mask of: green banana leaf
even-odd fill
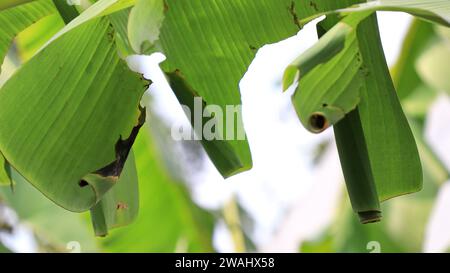
[[[139,124],[139,101],[145,89],[146,82],[138,75],[130,71],[126,64],[118,58],[114,41],[114,32],[106,19],[95,19],[64,34],[52,42],[18,70],[2,88],[0,94],[0,149],[9,163],[31,183],[49,198],[61,206],[72,211],[84,211],[89,209],[101,199],[102,195],[115,185],[126,158],[121,158],[122,150],[131,149],[125,145],[115,145],[126,143],[132,129]]]
[[[381,201],[400,195],[419,191],[422,186],[422,169],[415,141],[396,94],[384,56],[375,17],[370,17],[370,20],[362,22],[357,34],[362,58],[369,72],[366,78],[365,85],[361,93],[361,102],[358,108],[360,112],[362,124],[371,162],[372,169],[376,184],[378,193]]]
[[[334,132],[340,160],[348,192],[353,209],[358,215],[363,224],[376,222],[380,221],[382,217],[378,192],[377,186],[373,172],[366,140],[362,126],[360,111],[357,109],[347,114],[345,118],[334,126]]]
[[[0,38],[0,67],[12,44],[14,38],[21,32],[41,19],[48,16],[56,13],[56,10],[51,0],[42,0],[4,10],[0,10],[0,23],[1,27]]]
[[[172,171],[162,158],[163,154],[169,152],[156,145],[156,139],[147,127],[143,127],[140,132],[133,148],[136,160],[136,164],[139,180],[140,204],[140,213],[136,220],[131,224],[123,228],[112,230],[106,238],[99,239],[104,250],[109,252],[209,252],[213,251],[212,244],[212,235],[214,223],[213,218],[210,213],[199,208],[192,200],[183,182],[173,178]],[[158,122],[155,116],[152,124]]]
[[[131,163],[127,159],[124,170],[117,183],[117,186],[108,191],[102,199],[91,209],[92,221],[96,235],[101,236],[105,236],[109,229],[125,225],[133,221],[137,214],[138,208],[138,197],[137,178],[135,172],[134,160],[132,158]],[[78,16],[78,12],[73,6],[69,6],[64,2],[54,2],[61,14],[53,16],[49,16],[20,34],[17,39],[18,50],[24,60],[24,55],[29,59],[60,29],[64,26],[61,17],[65,19],[67,24]],[[120,11],[109,16],[110,19],[115,16],[124,12]],[[120,39],[119,31],[115,37],[116,44]]]
[[[335,113],[333,118],[343,118],[339,123],[335,124],[334,129],[336,142],[347,188],[353,209],[358,215],[362,224],[379,222],[382,217],[376,185],[371,166],[366,140],[364,136],[359,110],[355,109],[345,116],[337,117]],[[351,51],[347,58],[358,64],[349,75],[350,84],[343,85],[344,93],[357,94],[359,100],[360,93],[367,73],[362,64],[356,32],[356,25],[368,16],[370,13],[365,14],[361,13],[350,16],[343,20],[349,20],[351,26],[348,36],[348,40],[352,39],[351,35],[354,35],[353,41],[355,50]],[[318,24],[317,28],[320,36],[325,37],[323,33],[331,28],[330,33],[333,33],[333,24],[338,20],[330,16]],[[338,61],[337,70],[343,69],[347,70],[348,66],[342,67],[345,63]],[[330,117],[318,113],[317,116],[326,119]],[[357,84],[351,84],[356,80]]]

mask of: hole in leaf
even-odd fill
[[[90,184],[88,182],[84,180],[80,180],[78,184],[81,188],[88,186]]]
[[[328,123],[326,118],[323,114],[319,113],[316,113],[312,114],[309,121],[312,131],[316,133],[322,132],[324,130],[328,127]]]
[[[121,210],[129,208],[128,207],[128,205],[126,203],[118,202],[116,208],[117,210]]]

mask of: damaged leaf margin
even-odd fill
[[[97,202],[101,200],[104,194],[108,192],[119,180],[132,147],[140,129],[145,122],[146,116],[146,109],[139,106],[140,114],[136,126],[134,126],[128,138],[123,140],[121,136],[115,146],[116,159],[111,163],[104,167],[83,177],[79,183],[80,187],[91,186],[96,196]]]

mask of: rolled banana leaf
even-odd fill
[[[358,214],[360,221],[364,224],[377,222],[381,220],[382,215],[376,186],[370,163],[370,159],[358,109],[356,108],[350,112],[343,114],[337,121],[330,118],[327,112],[323,117],[337,123],[333,126],[338,151],[347,189],[353,209]],[[345,85],[343,94],[350,94],[357,96],[358,100],[355,105],[359,104],[361,90],[364,84],[364,77],[362,67],[362,60],[360,56],[356,33],[356,27],[360,20],[357,20],[353,26],[351,34],[347,34],[352,44],[342,54],[346,52],[349,56],[344,56],[335,62],[335,71],[343,70],[343,76],[337,77],[337,82],[342,82],[346,74],[350,79],[349,84]],[[319,36],[326,32],[327,27],[337,21],[337,18],[330,17],[317,26]],[[343,59],[349,59],[354,66],[346,65],[354,69],[343,68]],[[348,100],[349,96],[341,96],[351,102],[356,100]]]
[[[330,15],[318,25],[318,31],[321,38],[315,46],[300,57],[286,70],[284,86],[285,88],[299,79],[299,85],[293,97],[293,103],[303,125],[312,132],[319,133],[333,124],[344,175],[353,208],[358,214],[362,223],[378,222],[381,217],[379,202],[401,195],[418,191],[422,188],[422,170],[417,148],[406,118],[402,110],[391,79],[382,48],[375,15],[354,13],[340,21],[336,15]],[[358,1],[349,0],[347,4],[354,4]]]
[[[347,189],[353,209],[358,215],[361,223],[365,224],[379,221],[382,216],[376,186],[371,168],[370,160],[358,110],[358,108],[351,112],[341,121],[334,126],[334,132],[342,169],[344,174]]]

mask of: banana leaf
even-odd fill
[[[125,63],[117,56],[113,32],[106,18],[92,20],[57,38],[17,71],[13,76],[2,88],[0,94],[0,149],[9,163],[31,183],[53,201],[71,211],[85,211],[95,205],[117,180],[126,158],[120,158],[121,150],[131,149],[125,145],[118,150],[115,144],[125,142],[134,126],[138,125],[139,110],[138,105],[146,84],[140,76],[130,71]]]

